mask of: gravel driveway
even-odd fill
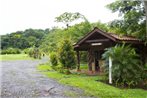
[[[67,98],[71,97],[66,94],[76,94],[78,98],[89,98],[85,96],[83,96],[83,91],[74,87],[67,86],[60,84],[54,80],[49,78],[48,78],[40,73],[36,70],[36,66],[40,63],[42,63],[46,61],[47,60],[18,60],[16,61],[2,61],[1,64],[2,71],[1,84],[1,97],[4,98]]]

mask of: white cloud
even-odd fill
[[[65,12],[79,12],[87,17],[87,19],[91,22],[95,22],[100,20],[102,22],[107,22],[116,18],[117,18],[117,15],[116,14],[112,14],[106,7],[105,9],[105,5],[115,0],[1,0],[0,3],[0,27],[0,33],[2,34],[14,32],[18,30],[23,30],[29,28],[40,28],[44,29],[50,27],[55,26],[58,24],[54,22],[54,18]]]

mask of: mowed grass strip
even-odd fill
[[[0,58],[1,61],[16,60],[33,60],[33,58],[31,58],[26,54],[7,54],[5,55],[0,55],[1,60]]]
[[[89,76],[82,74],[84,75],[78,74],[72,74],[68,75],[62,74],[58,72],[51,70],[51,67],[48,65],[39,65],[37,69],[41,71],[45,71],[43,72],[41,72],[50,78],[56,79],[60,83],[68,85],[77,87],[83,89],[85,91],[85,95],[98,97],[99,98],[147,98],[147,91],[142,89],[123,89],[117,88],[107,84],[103,83],[99,81],[95,81],[97,80],[101,80],[104,78],[101,76]]]

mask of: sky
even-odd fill
[[[94,22],[101,21],[102,23],[106,23],[113,20],[118,18],[118,14],[116,13],[112,13],[111,10],[107,9],[105,6],[110,3],[116,0],[0,0],[0,35],[1,35],[18,31],[24,30],[29,28],[38,29],[43,29],[50,28],[56,26],[62,27],[63,26],[61,23],[57,23],[55,22],[55,18],[65,12],[78,12],[84,15],[90,22]]]

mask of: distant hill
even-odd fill
[[[19,31],[12,33],[4,35],[1,35],[1,49],[6,49],[11,47],[12,48],[16,48],[23,49],[28,48],[35,45],[37,47],[39,47],[40,43],[41,45],[42,39],[43,37],[50,32],[49,29],[41,30],[43,29],[27,29],[24,31]]]

